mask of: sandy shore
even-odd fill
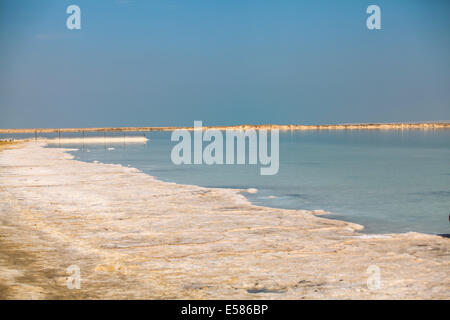
[[[235,190],[206,188],[162,182],[135,169],[116,165],[78,162],[62,149],[44,149],[41,143],[28,142],[17,148],[0,151],[0,299],[109,298],[168,299],[195,298],[255,299],[392,298],[419,298],[450,299],[450,238],[415,233],[369,236],[358,233],[359,225],[318,217],[307,211],[276,209],[254,206]],[[72,265],[79,266],[81,273],[81,289],[67,289],[67,269]],[[381,288],[370,290],[367,285],[369,266],[376,266],[380,269]]]

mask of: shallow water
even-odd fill
[[[207,187],[258,188],[257,194],[245,194],[254,204],[293,209],[320,209],[333,212],[326,217],[349,221],[364,225],[366,233],[382,233],[416,231],[435,234],[450,233],[450,131],[318,131],[280,132],[280,169],[276,176],[260,176],[258,165],[173,165],[170,159],[170,152],[175,143],[170,141],[170,132],[151,132],[145,134],[151,140],[145,145],[130,144],[69,146],[80,149],[73,153],[77,159],[84,161],[98,161],[106,163],[117,163],[138,168],[162,180],[186,184],[194,184]]]

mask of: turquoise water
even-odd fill
[[[450,234],[450,131],[312,131],[308,132],[280,132],[280,165],[278,174],[274,176],[261,176],[257,165],[173,165],[170,159],[170,152],[175,143],[170,141],[170,132],[145,133],[150,140],[146,145],[116,145],[112,151],[104,145],[86,146],[73,153],[77,159],[84,161],[98,161],[106,163],[118,163],[138,168],[162,180],[186,184],[193,184],[208,187],[243,188],[258,188],[258,194],[244,194],[255,204],[267,206],[294,209],[320,209],[333,212],[326,217],[349,221],[364,225],[366,233],[382,233],[415,231],[436,234]]]

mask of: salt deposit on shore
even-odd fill
[[[357,232],[362,227],[355,224],[319,217],[307,211],[276,209],[254,206],[235,190],[206,188],[162,182],[135,169],[116,165],[75,161],[64,149],[43,148],[42,143],[28,142],[20,148],[0,151],[0,299],[26,298],[119,298],[174,299],[189,298],[240,299],[363,298],[423,298],[448,299],[450,290],[450,263],[449,258],[450,238],[414,233],[364,237]],[[67,289],[68,266],[78,266],[81,272],[81,289]],[[375,266],[380,272],[380,287],[369,289],[367,283]]]
[[[59,144],[104,144],[102,143],[109,144],[118,144],[129,143],[127,144],[136,143],[146,143],[149,139],[144,136],[107,136],[103,137],[76,137],[54,138],[39,138],[38,141],[52,145]]]

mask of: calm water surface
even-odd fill
[[[175,143],[170,141],[170,132],[145,133],[150,140],[146,145],[121,144],[117,145],[72,145],[80,150],[73,152],[77,159],[84,161],[98,161],[106,163],[116,163],[137,168],[162,180],[186,184],[193,184],[207,187],[258,188],[258,194],[245,194],[254,204],[291,209],[320,209],[333,212],[326,217],[364,224],[366,233],[382,233],[416,231],[435,234],[440,233],[450,233],[450,131],[312,131],[308,132],[280,132],[280,169],[276,176],[259,176],[259,166],[253,165],[173,165],[170,159],[170,152]]]

